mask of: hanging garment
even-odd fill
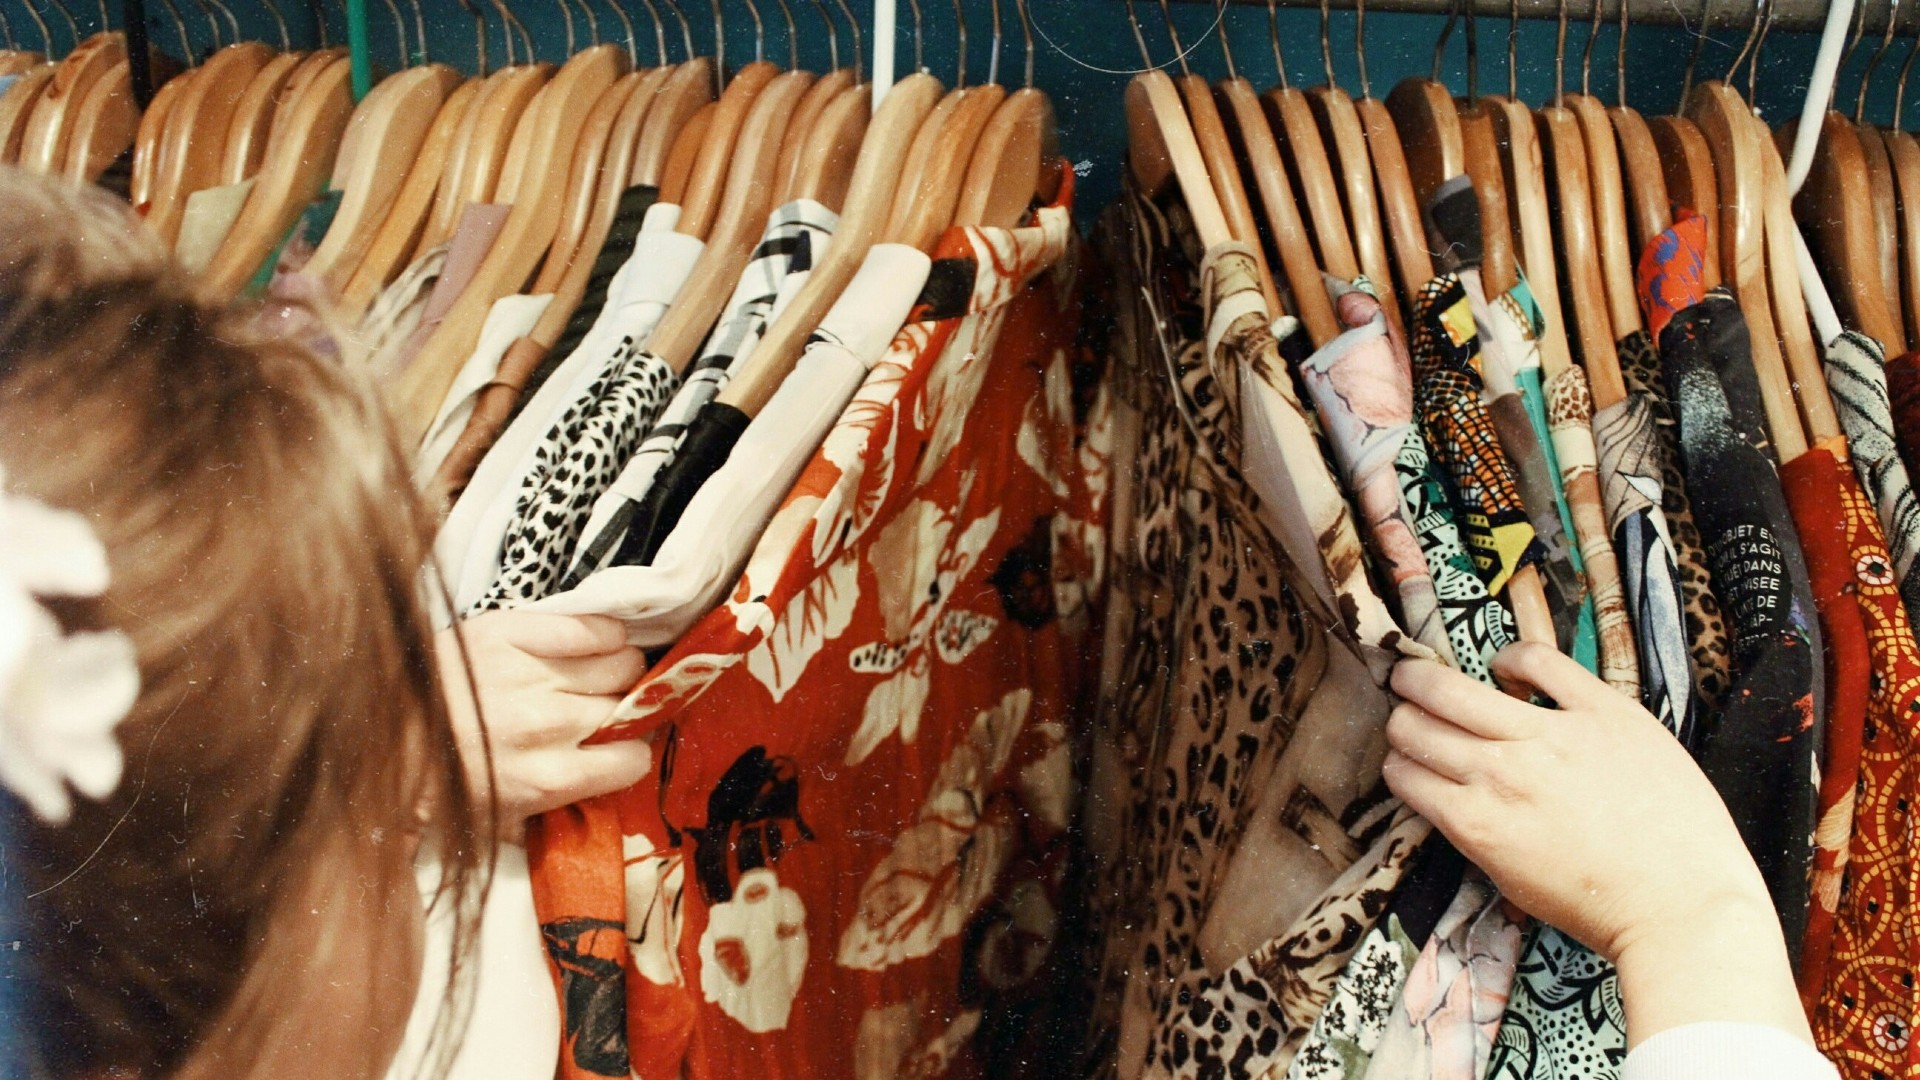
[[[1411,635],[1451,665],[1456,660],[1433,576],[1417,535],[1418,519],[1410,515],[1395,466],[1407,439],[1418,437],[1413,424],[1410,368],[1404,351],[1394,347],[1380,303],[1370,294],[1327,277],[1328,288],[1346,330],[1296,368],[1366,527],[1369,549],[1394,585],[1400,621]]]
[[[506,296],[496,300],[489,310],[471,355],[458,371],[439,410],[427,430],[415,459],[414,480],[421,488],[431,483],[467,426],[475,406],[486,387],[497,377],[500,366],[511,344],[532,330],[555,297],[551,294]]]
[[[1879,514],[1904,599],[1909,611],[1920,610],[1920,575],[1913,574],[1915,554],[1920,551],[1920,507],[1896,441],[1883,352],[1879,343],[1863,335],[1847,331],[1828,345],[1825,355],[1825,369],[1832,398],[1847,437],[1853,465]]]
[[[631,643],[656,650],[674,643],[726,595],[791,486],[875,365],[883,360],[897,329],[907,321],[932,269],[927,255],[905,244],[878,244],[871,247],[851,282],[810,337],[801,358],[756,418],[744,419],[737,443],[694,496],[657,559],[645,566],[613,565],[539,604],[543,609],[565,614],[605,614],[623,620]]]
[[[475,609],[502,574],[508,530],[519,515],[520,497],[527,482],[543,478],[574,443],[569,440],[585,419],[584,405],[615,384],[609,381],[617,372],[632,371],[645,386],[666,383],[665,392],[671,394],[672,372],[640,350],[684,284],[705,245],[698,238],[661,228],[643,230],[631,257],[610,286],[608,303],[590,334],[573,355],[560,362],[540,389],[522,406],[483,458],[452,508],[436,544],[436,554],[452,588],[454,611],[464,613]],[[649,217],[677,220],[678,206],[656,203]],[[591,507],[591,498],[579,510],[583,516]]]
[[[1894,432],[1901,456],[1911,476],[1920,470],[1920,353],[1909,353],[1887,362],[1886,371]]]
[[[1874,687],[1864,728],[1850,851],[1835,922],[1826,980],[1812,1018],[1815,1042],[1849,1080],[1913,1075],[1915,1063],[1911,1034],[1920,1014],[1920,993],[1914,985],[1912,952],[1916,865],[1911,817],[1916,792],[1912,767],[1920,708],[1920,656],[1873,506],[1846,469],[1838,472],[1859,602],[1867,636]]]
[[[430,248],[381,293],[350,337],[376,379],[387,382],[398,379],[437,329],[478,270],[506,222],[509,206],[473,203],[463,210],[442,258]],[[413,299],[425,291],[424,306]]]
[[[1385,644],[1364,645],[1324,598],[1326,537],[1280,526],[1267,502],[1315,495],[1327,468],[1310,433],[1302,461],[1297,436],[1308,431],[1267,316],[1250,250],[1234,244],[1201,254],[1177,195],[1160,204],[1130,192],[1096,230],[1113,270],[1115,320],[1114,525],[1105,656],[1086,807],[1093,956],[1087,1071],[1116,1077],[1249,1074],[1284,1065],[1316,1016],[1357,939],[1350,930],[1373,923],[1430,827],[1388,797],[1378,779],[1387,702],[1370,660]]]
[[[627,188],[621,193],[605,239],[596,255],[579,302],[562,331],[548,354],[560,359],[571,355],[594,325],[605,305],[613,279],[630,257],[651,209],[658,200],[659,190],[654,185],[637,184]],[[536,390],[544,378],[530,375],[525,390],[529,392]]]
[[[1660,367],[1655,340],[1675,312],[1703,300],[1707,291],[1703,276],[1707,234],[1705,218],[1681,208],[1672,227],[1653,239],[1643,251],[1637,274],[1637,291],[1648,326],[1646,332],[1622,339],[1618,352],[1623,379],[1630,393],[1643,393],[1653,408],[1661,474],[1661,503],[1673,542],[1683,601],[1697,719],[1702,722],[1719,714],[1730,687],[1731,640],[1718,597],[1714,592],[1699,528],[1694,519],[1688,479],[1682,471],[1677,420]]]
[[[1541,393],[1537,337],[1540,318],[1511,292],[1490,303],[1481,284],[1482,236],[1478,200],[1469,177],[1459,176],[1440,185],[1428,203],[1428,220],[1446,246],[1441,258],[1458,277],[1469,301],[1480,342],[1485,405],[1510,464],[1542,552],[1541,575],[1561,650],[1594,672],[1599,669],[1599,631],[1581,552],[1574,541],[1576,527],[1553,449],[1545,400]],[[1524,302],[1531,307],[1531,294],[1524,293]]]
[[[452,244],[448,241],[424,250],[390,283],[376,295],[357,325],[344,331],[342,344],[350,359],[367,366],[380,379],[389,377],[374,366],[374,358],[383,354],[390,356],[421,322],[432,299],[438,281],[445,270]]]
[[[1697,703],[1692,692],[1684,598],[1675,544],[1664,507],[1667,468],[1659,432],[1660,403],[1643,385],[1629,380],[1625,398],[1594,413],[1593,437],[1599,457],[1601,490],[1638,646],[1641,703],[1691,750],[1697,747]],[[1617,344],[1624,372],[1629,352],[1653,349],[1644,334],[1636,332]],[[1637,358],[1632,366],[1639,370],[1658,359]]]
[[[181,267],[196,274],[206,269],[236,222],[254,186],[254,180],[249,178],[236,183],[197,190],[188,196],[182,215],[174,247],[174,257]]]
[[[1416,299],[1412,354],[1415,376],[1415,399],[1427,443],[1451,484],[1461,527],[1478,571],[1492,593],[1499,594],[1516,571],[1539,560],[1540,551],[1512,471],[1482,397],[1483,385],[1479,370],[1479,339],[1469,302],[1456,274],[1444,274],[1423,286]]]
[[[1815,754],[1821,743],[1820,646],[1807,572],[1776,471],[1752,433],[1765,427],[1756,394],[1734,389],[1753,375],[1744,321],[1737,304],[1725,290],[1714,290],[1701,302],[1675,315],[1661,335],[1660,349],[1670,394],[1677,410],[1682,454],[1716,589],[1724,600],[1733,629],[1735,683],[1727,704],[1706,732],[1701,764],[1723,798],[1768,883],[1791,949],[1797,952],[1804,923],[1815,800]]]
[[[568,590],[611,563],[645,506],[655,478],[675,456],[695,420],[746,363],[765,330],[805,281],[824,251],[838,218],[834,212],[812,200],[798,200],[776,210],[699,357],[687,370],[680,389],[625,466],[613,486],[596,502],[578,553],[560,587]],[[671,527],[656,519],[641,522],[645,531]]]
[[[795,484],[725,604],[702,619],[634,689],[603,738],[652,737],[658,768],[635,788],[543,817],[533,833],[537,898],[567,1013],[561,1077],[847,1077],[1006,1074],[974,1054],[1024,1006],[1023,988],[1043,972],[1057,925],[1072,793],[1080,631],[1095,613],[1073,606],[1096,589],[1104,520],[1107,414],[1099,368],[1076,352],[1069,180],[1031,228],[949,230],[939,241],[920,301]]]
[[[1487,1074],[1495,1037],[1502,1029],[1522,947],[1524,918],[1502,901],[1489,880],[1470,869],[1454,899],[1411,964],[1402,991],[1389,1012],[1364,1075],[1378,1080],[1423,1076],[1432,1080],[1475,1080]]]
[[[1802,998],[1811,1016],[1828,973],[1834,925],[1850,853],[1865,720],[1871,696],[1871,659],[1860,603],[1854,596],[1856,573],[1844,498],[1844,439],[1816,446],[1781,468],[1781,478],[1803,548],[1822,633],[1826,691],[1825,729],[1808,921],[1796,970]]]

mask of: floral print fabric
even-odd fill
[[[1920,998],[1913,981],[1912,948],[1916,865],[1912,844],[1913,770],[1916,724],[1920,719],[1920,656],[1874,507],[1847,471],[1838,472],[1859,602],[1874,676],[1859,761],[1859,779],[1848,862],[1839,900],[1825,982],[1811,1017],[1816,1044],[1849,1080],[1913,1074],[1912,1026],[1920,1017]]]
[[[951,229],[940,239],[922,304],[862,385],[787,496],[725,604],[699,621],[629,694],[600,739],[648,738],[657,767],[634,788],[543,817],[530,836],[538,906],[567,1020],[561,1076],[882,1078],[1006,1072],[981,1050],[1046,963],[1059,920],[1065,830],[1072,811],[1076,631],[1090,623],[1104,546],[1108,413],[1097,366],[1076,349],[1070,175],[1062,168],[1062,197],[1022,230]]]

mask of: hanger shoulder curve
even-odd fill
[[[443,180],[426,236],[421,241],[427,247],[449,239],[462,211],[469,205],[492,202],[508,164],[513,140],[523,121],[527,123],[534,100],[555,76],[553,65],[542,63],[505,68],[491,76],[463,122],[462,131],[456,136],[455,153],[448,163],[449,173]]]
[[[175,240],[188,196],[196,191],[216,185],[220,179],[226,140],[235,109],[251,81],[272,57],[272,50],[263,44],[246,42],[225,47],[209,57],[169,115],[155,176],[149,222],[170,245]]]
[[[1787,371],[1791,377],[1787,390],[1799,404],[1806,437],[1814,445],[1842,437],[1842,431],[1826,380],[1821,347],[1815,342],[1800,277],[1791,206],[1781,157],[1761,119],[1748,110],[1745,117],[1762,166],[1762,189],[1766,202],[1763,212],[1771,306]]]
[[[662,186],[668,157],[681,130],[700,109],[712,101],[714,80],[713,61],[706,57],[698,57],[676,67],[660,89],[650,109],[634,162],[633,183]]]
[[[901,167],[887,221],[882,231],[882,241],[908,243],[912,246],[920,247],[900,235],[912,205],[924,189],[934,182],[931,173],[934,169],[965,168],[965,163],[936,158],[936,149],[941,141],[941,134],[969,97],[969,89],[955,87],[944,94],[922,122],[911,141]]]
[[[1319,127],[1303,91],[1284,87],[1271,90],[1261,97],[1272,131],[1291,170],[1324,270],[1337,278],[1350,281],[1361,272],[1341,198]]]
[[[1256,264],[1261,291],[1271,318],[1278,318],[1284,313],[1236,160],[1223,120],[1213,99],[1211,87],[1205,78],[1197,75],[1183,75],[1176,82],[1186,105],[1192,132],[1232,238],[1247,246]]]
[[[1550,107],[1537,111],[1537,125],[1545,163],[1550,175],[1562,255],[1559,269],[1565,277],[1573,337],[1579,344],[1578,359],[1586,370],[1596,406],[1609,405],[1624,398],[1624,383],[1619,370],[1609,306],[1595,233],[1587,148],[1579,119],[1567,108]]]
[[[1058,158],[1057,116],[1051,99],[1044,91],[1024,86],[1006,95],[989,119],[977,142],[956,207],[955,224],[1013,228],[1022,223],[1035,200],[1048,201],[1054,196],[1059,173],[1048,166]]]
[[[1671,204],[1685,207],[1701,215],[1708,229],[1708,243],[1704,253],[1703,280],[1709,288],[1718,285],[1723,277],[1720,262],[1718,180],[1710,148],[1696,124],[1685,116],[1647,117],[1649,131],[1659,154],[1663,177]]]
[[[1807,241],[1835,291],[1834,299],[1846,324],[1887,345],[1899,335],[1891,307],[1884,293],[1881,274],[1867,272],[1867,268],[1876,268],[1879,249],[1864,152],[1851,122],[1836,112],[1827,113],[1806,183],[1794,200],[1795,218],[1807,225]],[[1776,136],[1777,141],[1792,139],[1798,120],[1785,125]]]
[[[1397,334],[1406,334],[1394,283],[1378,201],[1375,194],[1374,170],[1369,148],[1351,97],[1335,85],[1311,88],[1306,94],[1325,141],[1333,146],[1339,172],[1347,220],[1361,272],[1368,278],[1382,303],[1383,312]]]
[[[43,174],[52,175],[62,171],[73,135],[80,106],[92,88],[118,65],[128,60],[124,36],[117,32],[96,34],[84,40],[56,66],[54,74],[35,104],[23,135],[18,161],[22,166]]]
[[[78,106],[62,172],[67,178],[81,182],[94,182],[123,153],[132,146],[141,117],[133,99],[130,61],[122,59],[88,90]]]
[[[228,132],[220,179],[222,185],[238,183],[256,172],[263,157],[276,104],[282,97],[294,72],[304,61],[308,54],[303,52],[287,52],[274,55],[253,79],[237,104]]]
[[[1435,274],[1421,213],[1398,133],[1384,102],[1376,98],[1364,97],[1354,102],[1365,132],[1379,190],[1380,201],[1388,228],[1403,296],[1412,296]]]
[[[1482,236],[1482,282],[1489,297],[1503,294],[1518,283],[1517,261],[1514,251],[1514,231],[1510,216],[1506,182],[1490,111],[1478,102],[1456,101],[1466,173],[1472,180],[1481,210]]]
[[[1621,172],[1619,147],[1611,118],[1597,99],[1587,95],[1567,95],[1567,106],[1577,119],[1586,150],[1594,232],[1613,336],[1616,340],[1642,328],[1636,279],[1637,265],[1628,236],[1625,188]]]
[[[1397,84],[1387,97],[1387,106],[1399,132],[1418,200],[1423,207],[1441,183],[1465,172],[1464,145],[1459,125],[1457,108],[1451,95],[1443,85],[1426,78],[1407,78]]]
[[[585,119],[570,162],[560,221],[553,241],[529,292],[535,295],[555,293],[576,259],[580,259],[589,224],[597,206],[603,168],[607,165],[614,129],[643,75],[635,72],[621,76],[599,97]]]
[[[813,200],[838,211],[844,207],[858,155],[871,119],[870,86],[863,84],[850,85],[828,103],[808,133],[806,147],[797,157],[782,197],[783,202],[801,198]]]
[[[730,162],[735,154],[742,128],[756,98],[780,72],[775,65],[762,61],[746,65],[728,81],[695,161],[676,230],[686,235],[705,236],[711,231],[724,189]]]
[[[909,163],[903,172],[885,234],[892,240],[929,253],[947,228],[955,224],[962,191],[972,172],[972,162],[988,123],[1007,98],[1005,89],[993,83],[949,92],[922,127],[909,154]],[[943,117],[940,112],[957,94],[959,99]],[[924,168],[927,161],[941,163],[931,171]]]
[[[175,76],[157,87],[147,107],[143,112],[135,135],[132,172],[129,193],[131,203],[144,216],[152,197],[152,190],[159,148],[163,140],[165,126],[174,105],[197,73],[191,69]],[[0,110],[4,110],[4,98],[0,98]]]
[[[47,63],[32,69],[17,78],[0,97],[0,162],[13,163],[17,162],[33,106],[53,78],[56,65]]]
[[[1858,124],[1855,130],[1867,168],[1866,173],[1874,221],[1883,296],[1897,297],[1899,289],[1898,204],[1891,160],[1887,147],[1879,131],[1870,125]],[[1888,348],[1894,351],[1905,351],[1903,343],[1897,347],[1889,343]]]
[[[1533,111],[1524,104],[1504,96],[1481,98],[1482,107],[1488,109],[1509,195],[1510,216],[1519,244],[1518,264],[1529,279],[1530,290],[1543,314],[1545,329],[1539,343],[1543,374],[1549,379],[1572,367],[1571,331],[1563,312],[1560,283],[1543,151]]]
[[[853,85],[853,71],[841,67],[817,78],[795,107],[789,130],[783,142],[781,157],[776,170],[776,190],[784,196],[792,190],[802,157],[812,137],[812,133],[831,103]]]
[[[438,110],[432,126],[371,243],[339,291],[343,315],[357,320],[371,303],[375,295],[399,274],[416,250],[457,131],[481,89],[483,80],[471,77],[453,90]]]
[[[1637,253],[1671,225],[1669,197],[1658,150],[1644,117],[1632,108],[1617,106],[1607,110],[1619,148],[1631,228],[1631,254]]]
[[[1901,268],[1898,307],[1904,312],[1909,348],[1920,344],[1920,141],[1904,130],[1889,129],[1882,132],[1890,153],[1899,196]]]
[[[899,170],[922,123],[941,98],[944,89],[934,77],[919,72],[897,81],[873,114],[857,156],[838,224],[825,254],[783,312],[767,328],[746,366],[716,399],[751,416],[757,415],[801,356],[806,341],[852,277],[887,224]]]
[[[1246,152],[1268,225],[1298,314],[1316,348],[1325,345],[1342,331],[1336,316],[1274,136],[1255,90],[1245,78],[1232,78],[1220,84],[1219,90]]]
[[[0,49],[0,77],[22,74],[47,61],[45,55],[37,51],[13,49]]]

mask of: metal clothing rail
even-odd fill
[[[1645,24],[1699,28],[1704,15],[1716,29],[1749,25],[1756,11],[1753,3],[1716,0],[1628,0],[1630,21],[1636,25]],[[1504,21],[1516,8],[1520,17],[1531,20],[1555,20],[1563,8],[1557,0],[1364,0],[1367,12],[1421,13],[1439,15],[1470,8],[1476,17]],[[1773,0],[1773,30],[1817,31],[1823,26],[1830,3],[1826,0]],[[1583,23],[1591,19],[1595,2],[1600,4],[1602,19],[1617,19],[1619,0],[1564,0],[1569,22]],[[1864,18],[1869,33],[1885,29],[1889,10],[1886,3],[1872,3]],[[1281,8],[1318,8],[1318,3],[1304,3],[1299,0],[1279,0]],[[1333,10],[1352,11],[1356,0],[1328,0]],[[1265,0],[1226,0],[1230,3],[1264,7]],[[1901,26],[1911,28],[1915,18],[1909,11],[1901,18]],[[1216,0],[1181,0],[1187,3],[1212,3]]]

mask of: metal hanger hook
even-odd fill
[[[1479,98],[1478,89],[1478,52],[1476,15],[1473,6],[1474,0],[1462,0],[1464,11],[1464,27],[1467,61],[1466,73],[1467,85],[1467,98],[1470,103],[1477,103]]]
[[[222,0],[207,0],[224,20],[227,25],[233,42],[238,43],[241,39],[241,33],[238,21],[232,9]]]
[[[1330,0],[1320,0],[1318,29],[1320,46],[1322,54],[1324,75],[1327,87],[1333,87],[1336,82],[1333,64],[1331,58],[1330,29]]]
[[[1899,13],[1900,0],[1890,0],[1887,22],[1881,43],[1872,55],[1862,76],[1853,116],[1856,124],[1863,122],[1865,106],[1873,78],[1881,62],[1891,46]]]
[[[1228,35],[1223,29],[1218,36],[1229,79],[1234,81],[1239,78]],[[1223,11],[1226,0],[1213,0],[1217,14]],[[1031,46],[1029,41],[1028,71],[1028,81],[1030,86],[1031,80]],[[1024,16],[1024,0],[1018,0],[1021,4]]]
[[[691,60],[697,55],[694,46],[691,34],[690,23],[678,0],[663,0],[673,14],[679,25],[686,59]]]
[[[991,43],[987,81],[987,85],[998,85],[1000,58],[1003,40],[1000,0],[991,0],[990,6],[991,16]]]
[[[77,47],[81,39],[79,25],[72,12],[62,0],[48,0],[52,7],[59,13],[69,29],[72,47]],[[51,46],[48,51],[50,56],[52,52]]]
[[[759,8],[755,0],[742,0],[749,10],[755,29],[755,62],[763,62],[765,58],[765,25]]]
[[[1581,93],[1585,96],[1591,96],[1592,59],[1601,27],[1603,0],[1591,0],[1592,5],[1588,27],[1588,37],[1583,49],[1582,58]]]
[[[472,15],[475,21],[475,44],[478,69],[477,73],[482,79],[487,76],[489,68],[488,46],[485,20],[483,10],[471,0],[458,0],[462,8]]]
[[[1370,78],[1365,48],[1366,32],[1366,17],[1365,0],[1355,0],[1355,55],[1363,101],[1371,99]]]
[[[1430,80],[1437,83],[1441,81],[1440,77],[1445,47],[1458,23],[1460,11],[1459,6],[1460,0],[1449,0],[1447,18],[1438,36],[1433,50],[1430,68]]]
[[[925,72],[923,41],[923,17],[919,0],[908,0],[912,22],[912,38],[914,50],[914,71]]]
[[[838,28],[824,0],[813,0],[813,3],[825,25],[828,37],[830,71],[840,71]]]
[[[398,63],[403,67],[408,65],[410,53],[404,18],[396,0],[384,0],[393,21],[398,49]]]
[[[1024,56],[1023,89],[1034,89],[1036,52],[1034,46],[1033,26],[1030,13],[1028,0],[1015,0],[1016,9],[1020,17],[1024,48]]]
[[[1914,27],[1913,42],[1901,67],[1896,85],[1893,113],[1889,125],[1895,129],[1903,129],[1904,102],[1908,81],[1914,67],[1916,59],[1920,59],[1920,18],[1916,18]],[[1916,5],[1916,10],[1920,10],[1920,5]]]
[[[1159,4],[1163,14],[1163,18],[1176,55],[1176,59],[1180,66],[1183,76],[1190,75],[1191,71],[1187,61],[1187,51],[1179,35],[1172,16],[1168,0],[1159,0]]]
[[[1689,96],[1703,51],[1703,47],[1711,28],[1712,0],[1701,0],[1700,15],[1700,26],[1694,37],[1687,64],[1684,70],[1680,100],[1683,105]]]
[[[18,50],[18,43],[10,17],[6,13],[4,6],[0,4],[0,42],[7,50]]]
[[[786,29],[789,57],[789,71],[800,71],[800,63],[798,55],[798,30],[790,0],[776,0],[781,10]]]
[[[643,66],[640,62],[634,24],[619,0],[609,0],[609,6],[622,26],[626,48],[629,55],[629,63],[631,67],[637,69]]]
[[[865,57],[863,49],[863,37],[860,24],[849,5],[848,0],[836,0],[837,5],[849,24],[853,41],[853,64],[856,82],[862,83],[866,81]]]
[[[1518,0],[1509,0],[1509,27],[1506,41],[1507,47],[1507,67],[1508,99],[1514,101],[1518,101],[1517,84],[1517,40],[1520,21],[1519,4]]]
[[[1279,40],[1277,22],[1277,0],[1267,0],[1270,37],[1277,75],[1282,88],[1290,89],[1290,82]],[[1141,47],[1144,59],[1145,53],[1145,46],[1142,40]],[[1139,37],[1139,29],[1136,22],[1135,33]],[[1151,63],[1147,60],[1147,66],[1151,67]]]
[[[955,88],[963,88],[966,84],[967,62],[968,54],[967,50],[968,30],[963,0],[952,0],[956,22],[957,36]]]
[[[1566,42],[1568,27],[1568,0],[1559,0],[1557,7],[1555,70],[1554,102],[1557,109],[1563,107],[1565,79],[1564,75]]]

